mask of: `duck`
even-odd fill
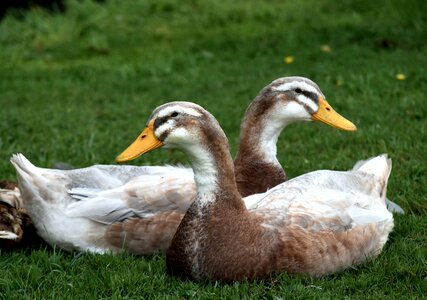
[[[166,252],[166,267],[171,274],[196,281],[209,280],[228,282],[264,279],[278,273],[300,274],[312,277],[321,277],[336,273],[365,262],[379,255],[394,225],[392,213],[387,210],[385,202],[388,178],[391,172],[391,159],[385,154],[359,162],[349,171],[318,170],[302,175],[280,184],[264,193],[248,196],[244,201],[238,190],[228,140],[214,116],[200,106],[190,102],[172,102],[160,106],[154,110],[147,122],[142,135],[116,158],[117,162],[126,162],[161,147],[181,150],[186,155],[193,170],[197,190],[196,197],[185,214]],[[302,106],[299,113],[306,113]],[[251,203],[248,208],[247,201]]]
[[[98,253],[127,251],[138,255],[149,254],[167,248],[182,218],[195,196],[195,186],[192,168],[164,166],[95,165],[87,168],[68,170],[55,170],[35,167],[23,154],[12,155],[11,161],[17,172],[21,194],[28,212],[40,236],[50,245],[54,245],[67,251],[86,251]],[[281,130],[290,123],[298,121],[319,121],[344,130],[356,130],[355,125],[341,116],[333,110],[316,84],[307,78],[299,77],[285,77],[274,81],[263,89],[250,105],[243,121],[241,139],[251,138],[253,155],[249,143],[241,143],[240,150],[243,154],[236,157],[236,166],[253,165],[253,160],[258,160],[257,167],[269,174],[270,183],[250,180],[251,173],[246,173],[239,177],[242,183],[242,194],[252,193],[255,186],[262,184],[256,191],[264,191],[287,178],[276,156],[276,142]],[[294,114],[295,107],[304,107],[304,114]],[[254,139],[252,134],[258,134],[259,140]]]

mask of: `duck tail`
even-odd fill
[[[18,173],[19,176],[23,173],[36,173],[38,168],[31,163],[23,154],[19,153],[15,154],[13,154],[10,160],[13,165]]]
[[[405,211],[399,205],[392,201],[387,198],[386,199],[386,204],[388,211],[392,212],[393,213],[401,214],[405,214]]]
[[[362,172],[373,175],[379,179],[380,185],[380,194],[383,199],[386,199],[387,182],[391,172],[392,166],[392,162],[390,158],[389,159],[387,154],[381,154],[381,155],[367,159],[367,160],[358,161],[353,167],[353,171]]]
[[[10,160],[13,166],[15,167],[18,179],[19,188],[22,197],[25,194],[34,194],[37,189],[37,185],[35,183],[36,178],[38,177],[37,175],[41,173],[39,169],[41,169],[34,166],[23,154],[19,153],[17,154],[13,154]]]

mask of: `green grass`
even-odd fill
[[[22,152],[36,165],[49,166],[56,161],[64,161],[82,167],[98,163],[110,163],[138,135],[155,106],[171,100],[192,100],[204,106],[216,116],[228,135],[233,153],[236,149],[240,120],[247,105],[260,89],[274,79],[286,75],[305,75],[318,83],[332,106],[359,126],[356,133],[340,132],[319,124],[295,124],[286,129],[279,141],[279,159],[291,177],[316,169],[349,169],[357,160],[386,152],[394,161],[387,196],[402,206],[408,214],[395,217],[396,226],[383,252],[376,260],[346,272],[322,279],[281,275],[267,282],[226,284],[184,282],[166,275],[163,254],[146,257],[70,254],[52,248],[28,249],[10,253],[0,252],[0,299],[143,298],[309,298],[398,298],[421,299],[427,292],[427,161],[426,156],[427,132],[427,21],[424,1],[334,1],[330,0],[282,1],[193,1],[154,0],[150,1],[108,1],[103,5],[85,1],[69,1],[66,14],[50,14],[34,8],[21,20],[8,16],[0,24],[0,178],[15,179],[15,173],[8,160],[12,153]],[[185,162],[183,155],[175,152],[158,151],[137,160],[135,164],[156,164]],[[294,63],[285,65],[282,58],[294,55]],[[406,81],[395,80],[396,73],[406,74]],[[321,51],[322,45],[330,45],[332,52]]]

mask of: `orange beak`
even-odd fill
[[[129,161],[135,159],[141,155],[157,148],[161,147],[165,144],[157,138],[154,134],[154,120],[152,120],[146,127],[133,143],[116,158],[116,162],[124,162]]]
[[[318,111],[312,115],[312,119],[329,125],[335,128],[347,131],[356,131],[357,127],[350,121],[346,119],[335,111],[328,103],[323,97],[319,96],[319,102],[318,100],[319,106]]]

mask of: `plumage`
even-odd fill
[[[155,190],[150,189],[151,194],[138,195],[139,187],[135,189],[132,184],[138,184],[138,180],[128,181],[133,178],[128,174],[143,176],[142,184],[154,184],[164,175],[155,174],[160,168],[139,168],[131,166],[94,166],[87,168],[71,170],[57,170],[38,168],[31,164],[21,153],[13,156],[11,160],[17,171],[21,193],[27,209],[40,236],[47,242],[68,251],[78,250],[98,253],[117,252],[126,249],[135,254],[144,254],[153,253],[154,246],[149,244],[132,247],[133,243],[130,238],[135,236],[136,229],[132,227],[137,223],[140,228],[139,232],[158,232],[145,240],[163,239],[161,232],[164,226],[160,221],[161,208],[165,206],[174,208],[173,212],[179,212],[182,205],[176,198],[180,190],[176,187],[170,194],[162,193],[163,197],[155,197]],[[174,176],[185,175],[189,170],[182,168],[172,168]],[[79,195],[79,190],[89,191],[97,196],[94,198]],[[117,241],[117,232],[119,228],[123,229],[121,242]],[[170,224],[176,228],[180,222],[169,218]],[[185,184],[180,185],[185,192]],[[158,211],[152,211],[154,207],[158,207]],[[181,208],[181,215],[186,211]]]
[[[21,155],[12,157],[12,162],[17,170],[25,203],[39,233],[47,242],[68,250],[79,250],[99,252],[117,252],[124,248],[135,254],[148,254],[153,252],[154,246],[148,243],[145,248],[139,244],[134,249],[132,239],[136,237],[134,232],[144,232],[151,235],[141,238],[150,241],[165,239],[164,236],[172,236],[179,223],[178,218],[169,218],[170,226],[159,225],[155,229],[153,224],[161,224],[156,221],[163,217],[163,213],[174,212],[183,216],[195,195],[195,187],[192,168],[173,167],[171,166],[145,167],[100,165],[68,171],[37,168]],[[239,190],[244,195],[262,192],[286,180],[284,171],[276,157],[276,141],[282,129],[294,121],[310,121],[317,110],[309,111],[301,105],[297,106],[291,104],[304,99],[305,106],[308,100],[301,98],[300,94],[310,93],[311,101],[315,104],[324,97],[317,85],[308,79],[299,77],[285,77],[274,81],[263,89],[248,108],[241,126],[241,134],[238,153],[235,162]],[[145,224],[150,224],[150,229],[133,230],[131,226],[149,226]],[[349,130],[355,129],[351,122],[339,124]],[[168,243],[159,243],[163,245],[159,250],[164,249]],[[118,243],[118,236],[123,239]],[[299,94],[294,91],[300,89]]]
[[[250,196],[244,200],[252,204],[247,208],[237,189],[231,157],[229,153],[228,141],[214,117],[198,105],[185,102],[173,102],[159,107],[153,113],[144,132],[150,133],[155,139],[141,139],[137,144],[140,155],[162,146],[180,149],[187,155],[194,172],[197,189],[197,196],[182,220],[167,252],[167,268],[174,274],[198,280],[210,279],[228,281],[264,278],[278,272],[287,272],[291,274],[302,274],[318,277],[341,271],[347,268],[364,262],[380,253],[393,227],[393,216],[387,209],[385,203],[387,181],[391,171],[391,160],[384,154],[356,164],[353,170],[345,172],[324,170],[308,173],[281,184],[264,193]],[[125,161],[129,158],[127,149],[118,157],[118,161]],[[156,122],[160,117],[164,120],[162,124]],[[131,144],[133,154],[138,152]]]
[[[24,241],[28,240],[29,236],[34,234],[34,229],[31,221],[23,205],[18,188],[11,182],[2,182],[2,188],[0,188],[0,249],[9,250],[18,248]]]
[[[18,184],[14,182],[5,180],[1,180],[3,181],[0,181],[0,189],[5,190],[14,190],[17,186],[18,188]]]

